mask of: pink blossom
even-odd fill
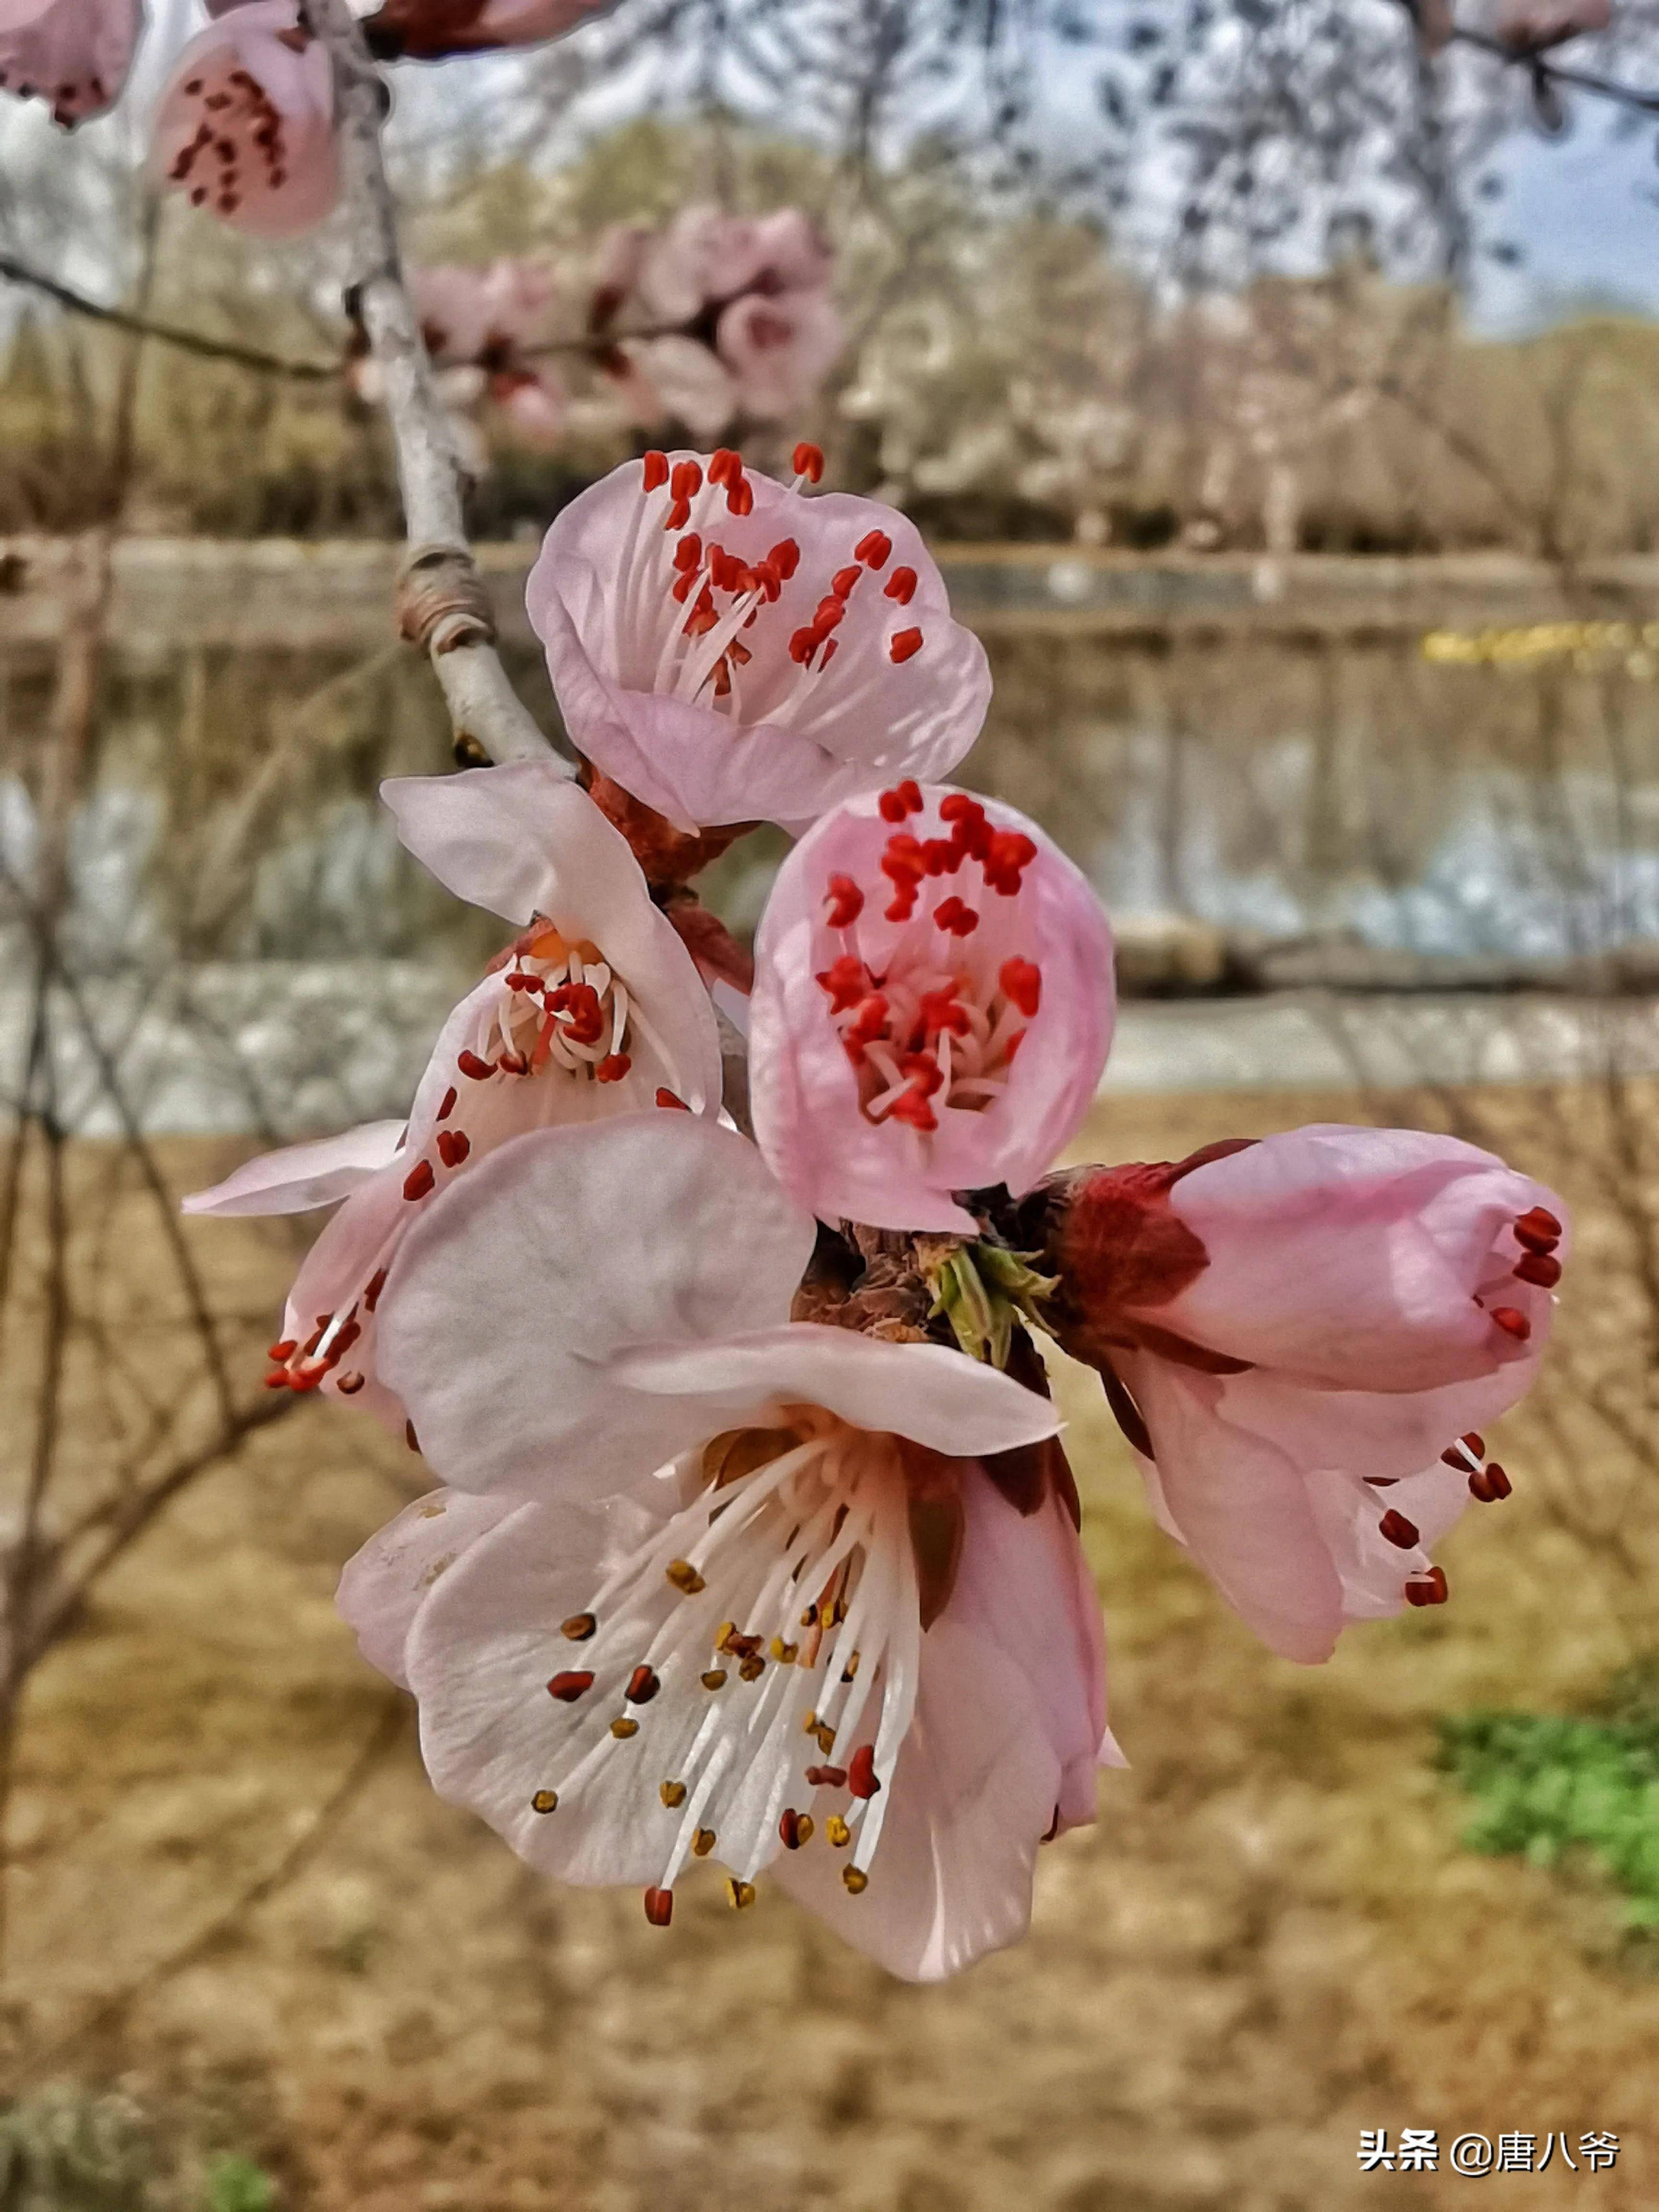
[[[289,1299],[281,1337],[272,1349],[272,1384],[356,1398],[388,1419],[402,1420],[404,1411],[381,1376],[377,1350],[387,1274],[410,1226],[463,1170],[526,1130],[665,1104],[717,1112],[720,1076],[716,1024],[689,952],[651,898],[627,843],[581,793],[549,764],[535,761],[441,777],[396,779],[381,787],[404,844],[456,894],[527,927],[446,1022],[405,1124],[382,1121],[256,1159],[215,1188],[185,1200],[186,1212],[221,1214],[292,1212],[344,1200],[306,1258]]]
[[[605,237],[595,278],[594,330],[617,341],[611,370],[620,398],[641,428],[677,420],[699,437],[714,437],[741,415],[765,421],[782,420],[808,403],[842,348],[845,332],[828,291],[833,258],[819,231],[805,215],[790,208],[758,218],[730,216],[709,206],[685,208],[659,233],[639,224],[614,226]]]
[[[412,270],[409,283],[427,348],[439,378],[453,380],[471,370],[478,380],[467,397],[453,392],[451,402],[463,410],[486,398],[494,403],[526,441],[547,447],[557,443],[564,433],[568,401],[545,359],[535,354],[536,342],[544,336],[558,295],[552,271],[534,263],[502,258],[486,266],[441,265]]]
[[[980,642],[951,619],[944,581],[914,525],[890,507],[841,494],[805,499],[723,453],[655,454],[624,465],[564,507],[548,533],[527,586],[527,603],[573,741],[605,775],[683,830],[762,818],[801,826],[833,805],[902,778],[946,775],[976,736],[990,696],[989,671]],[[809,475],[823,467],[815,447],[797,449]]]
[[[718,1856],[742,1905],[763,1869],[898,1974],[935,1979],[1024,1930],[1038,1841],[1093,1814],[1095,1765],[1120,1759],[1106,1728],[1099,1612],[1072,1523],[1051,1488],[1014,1505],[998,1485],[999,1455],[1042,1443],[1059,1425],[1044,1397],[939,1345],[886,1342],[788,1317],[815,1236],[742,1137],[690,1116],[644,1116],[523,1137],[454,1187],[412,1231],[389,1288],[381,1358],[433,1462],[467,1491],[442,1492],[404,1514],[348,1567],[340,1601],[370,1656],[420,1699],[422,1753],[439,1793],[483,1814],[530,1863],[575,1883],[644,1885],[647,1917],[666,1923],[678,1878],[696,1856]]]
[[[1021,1195],[1048,1170],[1091,1104],[1107,1056],[1113,1020],[1112,945],[1104,914],[1087,881],[1038,828],[1011,808],[943,787],[908,786],[841,806],[818,822],[784,860],[758,932],[751,1022],[751,1099],[757,1139],[773,1170],[801,1204],[820,1216],[902,1230],[977,1231],[977,1224],[951,1194],[1000,1184]]]
[[[66,129],[112,107],[124,85],[143,23],[141,0],[0,0],[0,88],[21,98],[39,97],[49,106],[55,122]]]
[[[192,204],[257,237],[276,240],[293,238],[317,224],[335,205],[341,188],[330,56],[301,19],[296,0],[252,0],[221,16],[184,48],[161,95],[153,133],[151,166],[158,179],[187,194]]]
[[[605,10],[613,0],[388,0],[363,22],[372,51],[383,58],[433,60],[459,54],[519,48],[554,40]]]
[[[1043,1235],[1064,1282],[1052,1312],[1061,1343],[1102,1370],[1114,1408],[1139,1452],[1155,1510],[1273,1650],[1304,1662],[1326,1659],[1344,1622],[1443,1601],[1446,1579],[1428,1554],[1470,1498],[1504,1495],[1508,1478],[1484,1463],[1483,1428],[1528,1390],[1549,1332],[1566,1213],[1557,1195],[1468,1143],[1422,1133],[1316,1126],[1257,1141],[1212,1146],[1180,1164],[1071,1170],[1043,1186],[1018,1233]]]

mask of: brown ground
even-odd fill
[[[204,1948],[68,2044],[103,2000],[167,1960],[281,1862],[380,1725],[390,1695],[358,1661],[330,1602],[341,1560],[408,1493],[413,1463],[350,1415],[309,1407],[187,1498],[107,1584],[83,1629],[39,1674],[22,1739],[7,1990],[13,2059],[33,2076],[127,2087],[262,2158],[283,2178],[285,2204],[329,2212],[718,2212],[815,2204],[830,2212],[1335,2212],[1352,2203],[1462,2204],[1462,2179],[1358,2174],[1360,2127],[1617,2131],[1625,2147],[1614,2172],[1491,2178],[1478,2203],[1645,2208],[1659,2201],[1659,1982],[1623,1950],[1603,1892],[1456,1847],[1469,1807],[1430,1765],[1435,1715],[1490,1701],[1548,1708],[1585,1697],[1627,1653],[1598,1583],[1528,1492],[1526,1431],[1504,1440],[1516,1498],[1471,1516],[1448,1549],[1454,1604],[1352,1634],[1334,1664],[1306,1673],[1262,1655],[1151,1524],[1090,1379],[1073,1370],[1062,1382],[1113,1645],[1112,1715],[1133,1770],[1103,1778],[1101,1821],[1045,1855],[1030,1941],[937,1990],[903,1987],[848,1953],[774,1893],[741,1919],[694,1881],[668,1934],[645,1926],[635,1896],[561,1892],[525,1875],[489,1832],[431,1797],[406,1723],[308,1863]],[[1115,1106],[1098,1145],[1109,1157],[1176,1155],[1214,1136],[1306,1119],[1322,1101],[1197,1097]],[[191,1232],[246,1284],[281,1276],[276,1249],[223,1223]],[[218,1162],[175,1146],[181,1183]]]

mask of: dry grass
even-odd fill
[[[1482,2203],[1639,2208],[1659,2199],[1653,2132],[1659,1981],[1619,1947],[1613,1913],[1596,1889],[1458,1850],[1468,1808],[1429,1766],[1435,1715],[1486,1701],[1548,1709],[1585,1696],[1626,1653],[1603,1586],[1528,1492],[1525,1425],[1504,1439],[1517,1496],[1469,1519],[1448,1549],[1454,1604],[1352,1635],[1328,1669],[1305,1673],[1263,1656],[1150,1523],[1087,1376],[1062,1378],[1113,1644],[1113,1716],[1133,1770],[1103,1778],[1101,1822],[1046,1854],[1030,1942],[935,1990],[891,1983],[771,1894],[741,1920],[694,1881],[669,1935],[646,1927],[635,1897],[558,1891],[527,1876],[482,1826],[431,1797],[407,1729],[295,1878],[75,2042],[54,2045],[220,1917],[289,1850],[380,1724],[386,1692],[358,1662],[330,1603],[340,1561],[410,1489],[414,1463],[350,1415],[309,1407],[188,1498],[110,1580],[82,1630],[37,1677],[23,1738],[5,2027],[16,2068],[125,2087],[158,2109],[212,2113],[283,2176],[286,2204],[349,2212],[699,2212],[813,2203],[832,2212],[1336,2212],[1350,2203],[1462,2204],[1462,2181],[1359,2175],[1360,2127],[1617,2131],[1626,2146],[1613,2173],[1492,2178]],[[1089,1136],[1109,1157],[1175,1155],[1214,1136],[1342,1112],[1345,1101],[1198,1097],[1115,1105]],[[282,1252],[252,1228],[218,1223],[192,1232],[238,1296],[280,1286]],[[181,1144],[168,1158],[181,1183],[218,1163]]]

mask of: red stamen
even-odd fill
[[[814,444],[803,441],[794,447],[793,457],[793,472],[799,477],[805,477],[815,484],[822,481],[824,467],[824,458],[821,449]]]
[[[726,503],[728,510],[734,517],[743,518],[753,512],[754,496],[752,487],[745,477],[738,477],[732,481],[728,489]]]
[[[632,1065],[631,1055],[625,1054],[611,1054],[599,1062],[595,1070],[596,1079],[601,1083],[613,1083],[622,1080],[630,1071]]]
[[[1413,1548],[1419,1542],[1419,1530],[1409,1519],[1394,1509],[1390,1509],[1382,1516],[1379,1523],[1379,1531],[1385,1540],[1401,1548]]]
[[[436,1118],[440,1122],[447,1120],[455,1106],[458,1097],[458,1091],[452,1085],[447,1091],[438,1109]]]
[[[854,879],[845,874],[836,873],[829,878],[826,902],[829,927],[839,930],[848,928],[854,923],[862,911],[866,896]]]
[[[410,1172],[403,1184],[403,1196],[407,1200],[416,1200],[429,1194],[434,1186],[435,1176],[431,1162],[422,1159]]]
[[[470,1139],[463,1131],[445,1129],[439,1132],[436,1139],[436,1147],[441,1159],[445,1168],[453,1169],[461,1164],[470,1154]]]
[[[741,461],[739,454],[735,450],[721,448],[716,450],[711,458],[708,471],[708,480],[714,484],[725,484],[734,468],[741,474]]]
[[[669,1110],[690,1111],[689,1104],[665,1086],[658,1086],[655,1094],[655,1104],[659,1109]]]
[[[1526,1342],[1531,1335],[1531,1322],[1525,1314],[1513,1308],[1499,1307],[1491,1310],[1489,1317],[1498,1326],[1518,1342]]]
[[[673,1893],[672,1888],[652,1887],[644,1890],[643,1898],[645,1916],[649,1924],[656,1928],[667,1928],[672,1921]]]
[[[1433,1565],[1424,1577],[1413,1577],[1405,1583],[1403,1593],[1408,1604],[1419,1607],[1437,1606],[1446,1602],[1449,1595],[1444,1570]]]
[[[652,450],[646,453],[642,458],[642,489],[648,495],[668,483],[670,473],[669,465],[665,454],[659,451]]]
[[[494,1066],[467,1048],[459,1054],[457,1063],[459,1073],[472,1080],[485,1080],[495,1073]]]
[[[363,1304],[365,1310],[372,1314],[375,1311],[387,1278],[387,1270],[382,1267],[370,1279],[363,1293]]]
[[[546,1685],[549,1694],[557,1701],[574,1704],[592,1686],[594,1678],[592,1672],[586,1670],[568,1670],[556,1674]]]
[[[779,1833],[785,1848],[793,1851],[800,1848],[804,1840],[800,1832],[803,1816],[794,1808],[786,1808],[781,1816],[779,1825]]]
[[[925,1032],[931,1036],[947,1030],[957,1036],[969,1033],[970,1021],[967,1009],[957,998],[957,986],[953,984],[921,997],[919,1009]]]
[[[836,598],[844,602],[861,579],[864,570],[857,565],[851,565],[836,571],[831,580],[831,592]]]
[[[1563,1271],[1561,1262],[1552,1255],[1527,1251],[1511,1271],[1517,1279],[1547,1290],[1554,1288],[1560,1279]]]
[[[960,938],[965,938],[976,928],[980,917],[976,911],[965,904],[957,896],[952,895],[940,903],[934,912],[933,920],[936,927]]]
[[[900,605],[908,605],[913,598],[918,584],[917,572],[912,568],[903,565],[894,571],[884,588],[884,596]]]
[[[896,665],[902,665],[919,653],[923,644],[923,634],[920,629],[910,629],[895,635],[890,642],[890,660]]]
[[[287,1362],[297,1347],[297,1340],[292,1338],[281,1340],[269,1346],[266,1356],[270,1359],[276,1362]]]
[[[672,565],[683,574],[694,573],[701,567],[703,556],[702,538],[697,532],[690,532],[680,538],[674,550]],[[714,564],[712,556],[720,550],[714,547],[711,550],[711,569]]]
[[[1530,1208],[1519,1218],[1516,1224],[1517,1231],[1523,1226],[1539,1234],[1559,1240],[1563,1233],[1563,1224],[1553,1213],[1540,1206]]]
[[[641,1663],[632,1673],[625,1694],[628,1702],[643,1705],[655,1698],[660,1687],[660,1679],[648,1665]]]
[[[884,532],[874,530],[866,534],[854,549],[854,558],[864,563],[873,571],[880,571],[885,565],[891,554],[892,547],[890,538]]]
[[[1505,1471],[1498,1462],[1493,1462],[1485,1468],[1473,1471],[1468,1474],[1468,1486],[1472,1494],[1478,1501],[1485,1503],[1495,1502],[1511,1494],[1512,1486]]]
[[[701,491],[703,483],[703,473],[700,464],[693,459],[673,464],[670,477],[671,493],[676,501],[687,500],[695,496]]]
[[[880,993],[874,993],[860,1001],[853,1022],[842,1033],[844,1041],[861,1046],[882,1036],[887,1028],[890,1010],[888,1000]]]
[[[791,538],[786,538],[771,548],[767,556],[767,565],[774,568],[784,581],[789,580],[795,574],[800,558],[800,550],[797,542]]]
[[[913,1085],[904,1091],[889,1109],[889,1119],[907,1123],[924,1133],[931,1133],[938,1128],[937,1118],[923,1091]]]
[[[1041,998],[1042,973],[1036,964],[1017,956],[1005,961],[999,971],[999,982],[1004,995],[1028,1018],[1034,1018],[1038,1012]]]
[[[855,1749],[848,1768],[848,1788],[852,1795],[861,1799],[872,1798],[883,1786],[874,1771],[874,1744],[866,1743]]]
[[[366,1377],[360,1370],[352,1370],[339,1377],[336,1387],[339,1394],[347,1396],[356,1395],[366,1384]]]

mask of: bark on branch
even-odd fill
[[[307,20],[330,52],[334,66],[353,299],[384,384],[385,404],[394,441],[410,550],[399,587],[399,622],[404,634],[426,650],[445,696],[456,739],[472,738],[494,762],[558,757],[513,689],[497,653],[487,595],[466,539],[462,512],[461,473],[402,270],[393,202],[380,144],[386,93],[346,0],[304,0]]]

